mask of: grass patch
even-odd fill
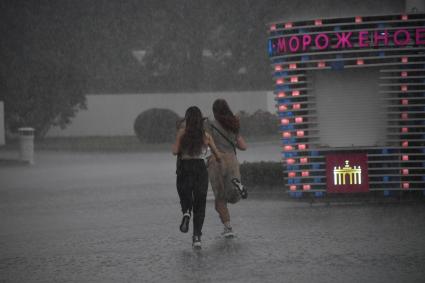
[[[163,143],[153,144],[141,143],[136,136],[113,136],[111,137],[54,137],[46,138],[35,140],[34,144],[35,150],[69,151],[113,151],[127,152],[128,151],[158,151],[171,150],[171,143]],[[8,141],[4,149],[12,149],[17,150],[19,147],[19,140]]]
[[[135,151],[171,151],[171,142],[167,143],[141,143],[136,136],[93,136],[91,137],[48,137],[40,139],[36,139],[34,143],[35,150],[69,151],[109,151],[128,152]],[[251,137],[247,138],[247,142],[259,142],[276,141],[277,136],[258,136],[256,137]],[[8,140],[6,145],[0,148],[2,150],[19,150],[19,142],[18,138],[13,140]]]

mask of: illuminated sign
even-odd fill
[[[367,155],[364,153],[339,153],[333,154],[326,154],[326,164],[327,186],[327,191],[331,193],[367,192],[369,191],[367,163]]]
[[[374,31],[365,30],[341,32],[335,32],[311,34],[291,35],[272,38],[269,41],[269,56],[283,55],[285,53],[290,53],[305,52],[311,49],[319,50],[330,49],[339,49],[362,48],[396,46],[401,47],[413,44],[418,45],[425,45],[425,28],[407,29],[399,29],[389,32],[388,30]]]
[[[4,118],[4,106],[2,101],[0,101],[0,146],[5,144],[5,135]]]
[[[349,160],[345,160],[345,166],[341,167],[339,166],[335,166],[333,171],[334,177],[334,184],[335,186],[340,185],[345,185],[346,183],[346,176],[350,177],[349,178],[349,184],[352,185],[360,185],[361,183],[361,166],[354,166],[353,168],[349,166]]]

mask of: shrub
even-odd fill
[[[180,118],[176,113],[168,109],[160,109],[154,108],[145,111],[138,115],[134,123],[134,130],[138,138],[141,142],[150,143],[154,143],[171,142],[175,139],[175,134],[176,124]]]
[[[275,135],[278,131],[278,124],[279,120],[277,116],[266,111],[261,110],[257,110],[256,112],[251,115],[243,111],[239,112],[238,115],[240,118],[241,127],[240,131],[243,136],[266,136]]]
[[[251,187],[265,187],[269,188],[276,187],[283,188],[285,183],[283,170],[284,170],[283,166],[281,162],[266,162],[262,161],[260,162],[245,162],[240,165],[241,176],[241,180],[244,185]]]

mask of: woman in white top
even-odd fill
[[[181,232],[186,233],[189,229],[189,224],[192,212],[193,210],[193,234],[192,243],[194,248],[201,248],[201,241],[202,229],[205,216],[206,199],[208,186],[208,173],[204,159],[207,148],[210,147],[216,159],[220,162],[221,156],[215,146],[214,142],[211,136],[204,131],[202,113],[198,107],[194,106],[188,108],[185,114],[185,127],[178,130],[175,142],[172,149],[173,155],[178,155],[181,160],[178,162],[177,175],[177,187],[183,216],[180,227]]]

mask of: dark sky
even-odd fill
[[[320,17],[334,17],[360,14],[367,15],[403,11],[404,1],[397,0],[369,1],[348,1],[325,0],[288,1],[268,0],[261,1],[245,0],[222,1],[216,0],[201,1],[193,0],[173,1],[138,0],[1,0],[0,5],[1,26],[0,58],[3,66],[0,74],[3,79],[24,72],[37,72],[40,68],[66,64],[85,78],[89,93],[113,92],[175,91],[196,90],[251,89],[271,88],[268,58],[266,54],[267,23],[276,20],[297,20]],[[149,63],[142,67],[132,55],[133,50],[146,50]],[[213,59],[202,57],[203,49],[211,49],[214,54]],[[225,57],[229,50],[232,55]]]

